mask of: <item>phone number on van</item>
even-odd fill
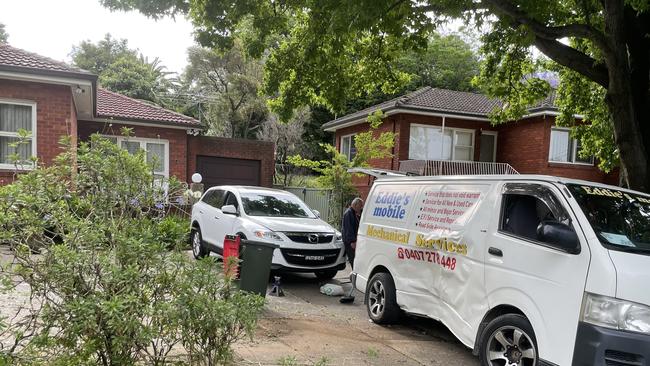
[[[451,257],[442,255],[442,256],[438,253],[434,252],[419,250],[412,249],[399,247],[397,250],[397,255],[398,259],[403,260],[412,260],[426,262],[435,263],[443,267],[451,270],[455,270],[457,259]]]

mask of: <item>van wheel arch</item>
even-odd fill
[[[390,274],[392,277],[392,275],[388,269],[384,266],[383,265],[379,265],[375,267],[374,267],[370,274],[369,273],[368,280],[370,280],[375,274],[383,272]]]
[[[515,314],[520,315],[530,321],[526,316],[519,308],[509,305],[499,305],[489,310],[484,317],[479,325],[479,326],[475,340],[475,343],[472,352],[476,356],[478,356],[480,346],[484,331],[487,325],[493,320],[500,316],[508,314]]]
[[[198,229],[200,228],[199,223],[195,220],[194,220],[191,225],[191,227],[193,230]]]

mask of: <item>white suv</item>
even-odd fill
[[[345,254],[341,234],[328,224],[319,218],[317,212],[312,211],[304,202],[294,195],[285,191],[256,187],[234,186],[217,186],[206,191],[200,201],[192,207],[192,231],[191,238],[193,254],[198,259],[212,252],[222,255],[224,236],[238,234],[244,239],[274,243],[281,247],[273,252],[272,270],[296,272],[313,272],[319,279],[332,279],[338,271],[345,268]]]

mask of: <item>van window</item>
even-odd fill
[[[500,231],[525,239],[540,242],[551,246],[555,246],[551,243],[544,243],[538,236],[538,226],[544,221],[555,221],[569,223],[568,216],[559,202],[548,188],[539,185],[521,184],[512,184],[505,187],[502,200]]]

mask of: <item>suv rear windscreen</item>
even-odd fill
[[[609,249],[646,254],[650,254],[650,197],[642,195],[609,188],[596,187],[587,185],[567,184],[568,188],[575,198],[599,239]]]

